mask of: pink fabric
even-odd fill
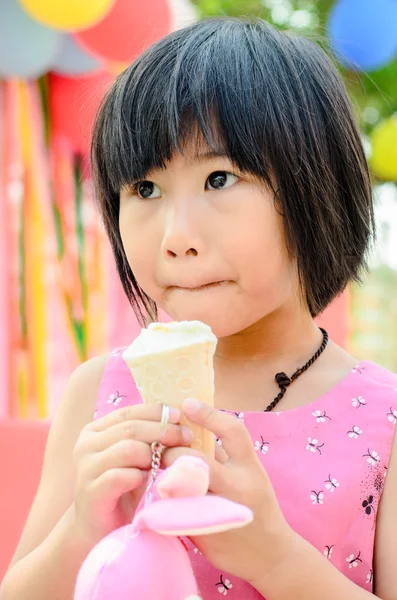
[[[236,413],[236,418],[242,419],[250,433],[255,448],[273,484],[282,510],[291,527],[311,543],[346,576],[369,592],[373,587],[373,551],[377,511],[384,484],[390,457],[397,418],[397,376],[371,362],[363,361],[342,381],[326,394],[308,405],[284,412],[256,412]],[[120,349],[114,351],[107,364],[98,395],[95,418],[99,418],[120,407],[142,402]],[[185,539],[203,600],[218,598],[220,593],[231,598],[248,600],[262,597],[244,581],[214,568],[189,541]]]
[[[165,535],[169,532],[174,536],[193,535],[200,535],[200,531],[207,530],[222,532],[237,526],[249,524],[253,519],[253,512],[247,507],[211,493],[204,496],[169,498],[154,502],[136,515],[134,522],[134,526],[139,529],[147,528]]]

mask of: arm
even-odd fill
[[[74,529],[73,509],[74,483],[73,448],[83,427],[92,420],[97,394],[107,357],[100,357],[87,362],[80,366],[71,377],[59,406],[52,425],[47,444],[40,484],[18,547],[0,590],[0,600],[71,600],[78,569],[91,548],[87,540],[81,539]]]
[[[289,557],[278,570],[266,579],[261,585],[257,586],[258,591],[269,600],[342,600],[368,600],[375,596],[352,582],[341,573],[312,546],[302,538],[298,537],[295,548]],[[387,477],[378,512],[376,532],[374,564],[376,597],[386,600],[397,600],[397,594],[397,443],[397,435],[396,435]]]
[[[26,556],[14,564],[7,574],[0,590],[0,600],[7,600],[50,600],[72,600],[78,571],[85,558],[91,549],[91,544],[80,537],[73,524],[73,507],[70,507],[51,532],[41,544]]]

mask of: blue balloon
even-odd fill
[[[21,7],[17,0],[1,0],[0,33],[0,77],[9,77],[36,78],[48,71],[58,50],[60,42],[60,35],[56,30],[50,29],[33,20]]]
[[[52,66],[52,70],[63,76],[77,76],[93,72],[100,70],[101,66],[102,66],[100,61],[84,52],[76,43],[70,35],[64,34],[62,37],[59,51]]]
[[[375,70],[385,65],[392,60],[397,51],[397,0],[339,0],[334,6],[330,14],[328,24],[328,31],[333,49],[339,60],[350,68],[357,70]]]

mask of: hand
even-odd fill
[[[263,589],[263,581],[284,562],[293,547],[297,535],[288,525],[283,516],[270,480],[255,451],[249,433],[243,423],[233,416],[200,403],[194,406],[198,401],[187,400],[183,405],[183,411],[190,420],[205,427],[222,440],[222,449],[218,445],[215,459],[189,448],[170,448],[164,453],[163,462],[165,467],[170,466],[180,455],[191,453],[201,457],[209,464],[210,474],[210,492],[247,506],[255,513],[253,522],[245,527],[215,534],[196,536],[190,539],[203,554],[215,567],[245,580],[258,589]]]
[[[75,497],[75,518],[78,529],[94,545],[112,531],[130,522],[146,487],[152,459],[151,444],[159,439],[162,405],[140,404],[119,409],[89,424],[82,430],[74,449],[74,455],[76,476]],[[167,446],[176,446],[187,445],[192,442],[191,431],[177,424],[180,418],[180,411],[172,408],[163,442]]]

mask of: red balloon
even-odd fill
[[[89,152],[91,133],[95,116],[101,100],[114,79],[108,72],[101,72],[100,74],[76,78],[70,78],[51,73],[49,80],[49,103],[51,124],[55,134],[59,134],[68,138],[71,142],[75,151],[85,154]]]
[[[131,62],[145,49],[170,31],[171,23],[171,16],[167,0],[116,0],[113,8],[101,22],[91,28],[74,34],[76,41],[87,51],[98,57],[117,62]]]

